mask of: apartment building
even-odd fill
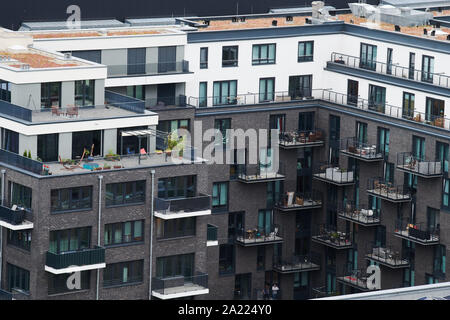
[[[449,29],[445,20],[450,11],[440,7],[425,13],[391,7],[371,8],[364,6],[329,13],[315,2],[314,9],[253,15],[99,21],[82,30],[67,30],[63,23],[24,23],[21,31],[1,30],[0,41],[1,212],[1,292],[4,299],[262,299],[275,283],[279,288],[278,299],[301,299],[446,282],[450,180],[448,173],[450,133]],[[212,143],[206,139],[194,147],[185,146],[183,152],[172,150],[173,130],[186,129],[193,136],[204,137],[211,128],[224,135],[214,143],[227,151],[228,129],[278,130],[277,141],[257,152],[257,165],[249,162],[251,144],[230,152],[245,156],[245,163],[218,164],[200,153]],[[367,266],[379,266],[381,288],[367,286]],[[386,22],[391,15],[410,16],[402,26]],[[426,19],[426,25],[414,26],[415,18]]]

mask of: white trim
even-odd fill
[[[180,213],[172,212],[174,213],[165,214],[155,211],[154,216],[164,220],[178,219],[183,218],[200,216],[211,215],[211,210],[202,210],[204,211],[200,211],[188,212]]]
[[[22,224],[18,225],[14,225],[1,220],[0,221],[0,226],[1,226],[14,231],[22,230],[33,229],[34,227],[34,226],[33,222],[25,221]]]
[[[209,289],[204,289],[202,290],[197,290],[185,292],[182,292],[174,294],[166,294],[166,295],[158,293],[159,292],[152,291],[152,295],[160,299],[165,300],[179,298],[191,296],[201,295],[205,294],[209,294]]]
[[[207,247],[212,246],[218,246],[218,242],[217,240],[215,241],[207,241]]]
[[[55,269],[46,265],[45,266],[45,271],[49,272],[53,274],[60,274],[71,273],[89,270],[99,269],[106,268],[106,263],[98,263],[100,264],[96,264],[81,266],[71,267],[60,269]]]

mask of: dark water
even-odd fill
[[[124,18],[141,17],[182,16],[189,16],[224,15],[229,14],[266,13],[272,7],[293,7],[310,6],[312,0],[197,0],[76,0],[3,0],[0,6],[0,26],[16,30],[23,21],[67,20],[66,8],[73,4],[80,6],[82,19],[96,19],[115,18],[122,21]],[[358,1],[326,0],[325,4],[341,8],[348,8],[347,3]],[[378,0],[367,0],[367,3],[378,4]]]

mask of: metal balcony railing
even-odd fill
[[[26,219],[27,218],[29,218],[25,209],[18,208],[17,210],[12,210],[11,208],[3,206],[0,206],[0,220],[1,220],[13,225],[19,225],[23,223]]]
[[[152,280],[152,291],[162,295],[165,295],[195,292],[195,291],[207,289],[208,287],[208,274],[200,272],[196,272],[195,275],[190,276],[186,276],[180,275],[181,276],[163,277],[154,277]]]
[[[402,257],[401,253],[395,248],[391,246],[380,246],[375,244],[371,244],[367,251],[366,258],[373,261],[378,262],[383,265],[393,268],[409,267],[409,260]]]
[[[354,184],[354,173],[352,169],[349,170],[337,167],[333,164],[325,163],[321,163],[319,162],[313,166],[313,176],[318,179],[326,182],[330,182],[336,184]]]
[[[364,225],[376,225],[380,223],[381,215],[380,209],[376,209],[363,203],[359,203],[357,204],[353,201],[347,201],[344,203],[340,203],[337,207],[338,216],[346,220],[349,220],[356,223]]]
[[[434,177],[442,175],[443,170],[443,165],[442,161],[437,160],[433,161],[428,161],[425,157],[421,158],[415,156],[410,152],[403,152],[397,154],[397,168],[401,170],[425,177]]]
[[[281,132],[279,135],[279,142],[280,146],[286,148],[303,147],[307,147],[313,145],[320,145],[324,143],[325,137],[325,132],[321,129],[317,128],[313,130],[299,131]]]
[[[46,266],[56,269],[63,269],[67,268],[71,266],[84,266],[105,263],[105,248],[103,247],[96,246],[91,249],[85,249],[78,251],[74,251],[59,253],[60,254],[49,252],[49,250],[46,254]]]
[[[347,248],[352,247],[352,232],[346,232],[338,230],[337,226],[323,224],[322,225],[318,225],[313,229],[313,233],[312,240],[319,243],[336,248]]]
[[[0,289],[0,301],[3,300],[12,300],[13,297],[12,293],[5,290]]]
[[[396,221],[394,234],[403,238],[411,241],[417,243],[425,245],[430,244],[435,244],[439,243],[440,239],[440,234],[441,230],[439,225],[435,226],[429,226],[425,223],[413,223],[408,219],[406,220],[398,220]]]
[[[303,255],[293,255],[289,257],[274,256],[273,263],[273,268],[281,272],[297,272],[303,270],[316,270],[320,269],[321,261],[321,255],[316,252],[310,252],[309,254]]]
[[[362,268],[354,269],[350,266],[344,265],[338,270],[336,280],[347,285],[354,287],[363,291],[373,290],[368,287],[368,282],[370,274],[367,273],[366,269]]]
[[[397,186],[389,182],[384,180],[384,178],[369,178],[367,184],[367,192],[370,194],[388,201],[397,202],[405,202],[411,200],[411,194],[410,189],[406,186]]]
[[[382,148],[377,144],[364,143],[360,141],[355,137],[341,139],[340,144],[340,148],[341,152],[349,156],[357,158],[363,160],[368,161],[383,160],[386,148],[386,147]]]
[[[108,77],[119,77],[136,76],[155,75],[162,74],[181,73],[185,73],[189,72],[189,62],[185,60],[168,62],[148,63],[132,64],[116,65],[107,65]]]
[[[178,199],[171,199],[155,198],[155,211],[159,213],[164,215],[181,213],[191,213],[200,211],[211,210],[211,196],[201,194],[195,197],[190,197]]]
[[[269,180],[280,180],[285,179],[284,170],[284,164],[280,162],[278,166],[267,164],[269,165],[265,165],[261,163],[257,164],[239,164],[237,170],[238,174],[237,176],[239,180],[249,183],[264,181]]]
[[[265,227],[248,227],[244,226],[243,228],[236,230],[236,242],[246,245],[251,245],[264,244],[270,242],[282,242],[283,238],[282,239],[281,226],[275,224]]]
[[[281,198],[275,205],[278,209],[283,210],[296,210],[304,208],[307,209],[313,207],[321,207],[323,200],[323,193],[317,190],[313,190],[312,192],[296,193],[298,192],[286,192]]]
[[[379,73],[401,78],[422,82],[426,82],[440,87],[450,88],[450,76],[442,74],[423,71],[407,67],[400,66],[397,64],[390,64],[372,60],[365,60],[361,58],[340,53],[332,52],[330,62],[344,65],[351,68],[357,68],[368,69],[373,71]]]

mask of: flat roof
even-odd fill
[[[22,48],[18,50],[0,50],[0,66],[7,66],[12,68],[21,69],[25,65],[29,65],[30,68],[38,69],[45,68],[63,68],[70,67],[87,66],[87,63],[83,63],[75,59],[65,60],[55,55],[31,48]]]
[[[33,31],[52,30],[59,29],[61,30],[66,29],[70,29],[66,21],[47,21],[43,22],[23,22],[21,28],[18,30],[23,31]],[[80,29],[99,28],[106,28],[121,27],[127,25],[115,19],[111,19],[107,20],[80,20]]]

